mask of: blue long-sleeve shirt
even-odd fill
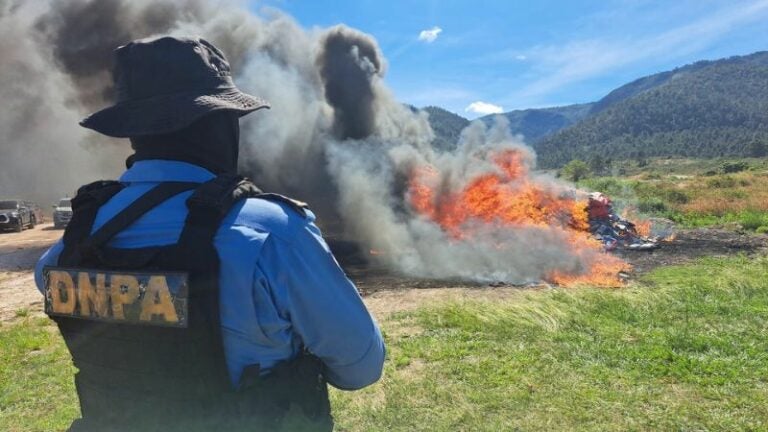
[[[304,346],[326,364],[328,382],[338,388],[351,390],[364,387],[378,380],[383,366],[385,347],[378,327],[366,309],[353,283],[345,276],[313,222],[315,218],[310,211],[305,218],[286,204],[262,199],[246,199],[235,206],[221,224],[213,242],[221,260],[220,285],[220,316],[226,359],[232,382],[237,383],[244,367],[257,363],[266,371],[279,361],[294,358]],[[215,176],[202,167],[178,161],[152,160],[137,162],[121,176],[120,181],[127,186],[100,209],[94,223],[94,231],[143,194],[162,181],[204,182]],[[119,248],[136,248],[177,243],[187,214],[186,200],[193,192],[185,192],[170,199],[151,210],[111,240],[110,245]],[[37,286],[42,291],[42,268],[47,265],[55,265],[63,248],[61,240],[45,253],[38,262],[35,273]]]

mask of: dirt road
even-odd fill
[[[521,288],[501,284],[481,285],[459,281],[427,280],[404,277],[383,268],[369,266],[354,253],[339,247],[334,251],[347,272],[357,285],[374,315],[383,318],[391,313],[438,299],[471,296],[492,296],[503,297]],[[21,233],[0,233],[0,321],[10,321],[21,315],[42,314],[42,297],[35,288],[33,273],[34,266],[41,254],[62,236],[63,230],[53,230],[49,223]],[[676,240],[652,252],[626,252],[621,255],[634,267],[636,276],[660,266],[682,264],[703,256],[721,256],[742,253],[750,255],[765,254],[768,249],[768,236],[739,233],[734,231],[708,228],[680,231]]]
[[[34,266],[41,255],[62,236],[63,231],[53,229],[52,224],[41,224],[34,228],[20,233],[0,233],[0,321],[7,321],[13,319],[18,315],[42,313],[42,296],[35,288],[33,272]]]

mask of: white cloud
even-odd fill
[[[427,43],[431,43],[435,41],[442,30],[440,27],[436,26],[432,28],[427,30],[422,30],[419,35],[418,40],[423,41]]]
[[[483,115],[494,114],[498,114],[503,112],[503,107],[489,103],[480,101],[477,101],[472,103],[465,108],[465,112],[470,112],[476,114]]]
[[[515,59],[519,61],[523,61],[527,60],[527,56],[525,55],[520,54],[515,56]]]

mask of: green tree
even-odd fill
[[[575,182],[587,177],[590,173],[589,167],[584,161],[577,159],[572,160],[563,167],[560,173],[561,176],[566,179]]]
[[[744,171],[749,169],[749,165],[743,161],[736,161],[732,162],[728,161],[722,163],[720,167],[721,171],[725,174],[736,173]]]
[[[591,172],[596,175],[601,175],[605,173],[610,167],[611,162],[610,158],[605,158],[599,154],[593,154],[588,160],[588,166]]]
[[[748,152],[750,156],[758,158],[760,157],[764,157],[768,155],[768,147],[765,142],[759,141],[754,139],[748,146]]]
[[[643,168],[647,166],[648,165],[648,161],[645,156],[645,152],[643,150],[639,150],[636,154],[636,159],[637,165],[639,168]]]

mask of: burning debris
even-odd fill
[[[439,225],[447,234],[451,243],[466,243],[489,242],[490,248],[503,255],[510,253],[534,254],[548,247],[542,242],[555,241],[557,246],[567,255],[535,264],[540,271],[540,279],[531,282],[545,281],[563,285],[586,283],[602,286],[615,286],[621,284],[620,275],[630,267],[617,257],[604,253],[600,242],[591,236],[586,202],[576,190],[546,177],[538,177],[531,172],[534,157],[528,148],[508,146],[496,149],[479,156],[491,162],[488,170],[471,176],[459,188],[451,187],[449,176],[432,166],[415,167],[408,183],[409,204],[417,214]],[[533,236],[522,248],[506,239],[510,233],[530,232]],[[488,230],[494,233],[488,238]]]
[[[620,216],[614,211],[613,204],[609,197],[599,192],[594,192],[589,195],[588,206],[589,231],[603,244],[606,251],[610,251],[620,247],[629,250],[647,251],[655,249],[659,246],[660,236],[650,238],[651,221],[644,221],[640,226]]]

